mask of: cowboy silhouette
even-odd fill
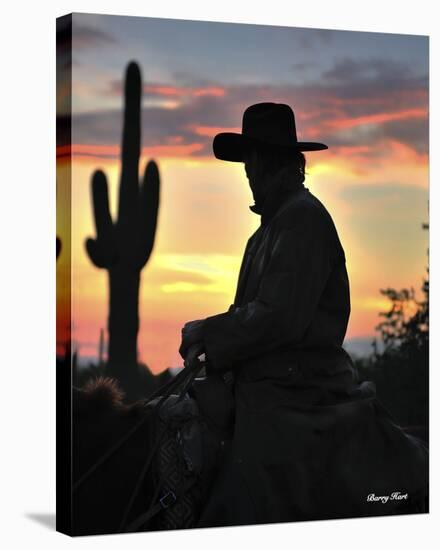
[[[181,355],[188,361],[205,352],[210,375],[231,377],[235,406],[234,433],[230,451],[200,521],[200,526],[217,526],[400,513],[404,510],[423,510],[427,481],[427,449],[394,423],[375,397],[375,386],[369,382],[359,383],[351,358],[342,347],[350,314],[350,296],[345,254],[332,218],[323,204],[304,186],[306,161],[303,152],[327,149],[325,144],[298,141],[293,110],[285,104],[261,103],[246,108],[243,118],[242,133],[220,133],[213,140],[214,155],[220,160],[243,163],[255,203],[249,208],[261,217],[261,225],[248,241],[241,266],[234,302],[227,311],[207,318],[186,323],[182,331]],[[367,498],[369,494],[390,495],[394,490],[408,495],[406,499],[388,501],[382,508]]]

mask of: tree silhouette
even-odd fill
[[[384,319],[376,327],[384,350],[378,352],[377,338],[373,342],[374,353],[370,358],[355,361],[362,379],[373,380],[376,384],[378,396],[388,409],[401,424],[414,426],[419,425],[427,428],[429,412],[429,268],[427,268],[427,275],[422,284],[422,299],[418,301],[413,288],[397,290],[388,287],[379,291],[390,300],[390,310],[378,313]],[[423,223],[422,228],[426,230],[430,227]]]

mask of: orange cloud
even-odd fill
[[[192,144],[180,145],[160,145],[142,148],[142,155],[149,157],[163,157],[167,158],[184,157],[189,156],[203,149],[203,144],[199,143],[190,143]]]
[[[223,97],[225,94],[225,89],[217,86],[210,86],[205,88],[201,88],[194,90],[193,94],[195,97],[206,96]]]
[[[144,88],[144,92],[148,94],[163,96],[172,97],[179,97],[183,96],[188,95],[187,89],[183,88],[175,87],[171,86],[151,85],[145,85]]]
[[[425,171],[428,167],[428,153],[419,153],[410,147],[406,144],[395,140],[389,140],[388,144],[393,155],[394,165],[396,168],[400,166],[405,162],[411,163]]]
[[[372,147],[365,145],[361,145],[357,146],[343,146],[335,147],[336,150],[337,148],[337,153],[338,155],[347,156],[351,156],[362,155],[370,153],[372,151]]]
[[[235,127],[228,128],[226,127],[222,127],[200,126],[195,126],[191,128],[197,135],[208,137],[213,137],[217,134],[223,132],[230,132],[241,133],[241,128]]]
[[[225,89],[219,86],[211,86],[192,88],[194,87],[183,87],[164,85],[144,85],[144,91],[146,94],[165,97],[186,97],[188,96],[199,97],[205,96],[222,97],[226,94]]]
[[[116,158],[120,156],[120,145],[102,145],[80,144],[71,144],[73,145],[59,146],[56,149],[57,160],[65,160],[75,156],[75,160],[81,160],[93,158],[110,159]],[[168,145],[159,145],[141,148],[141,154],[150,157],[186,157],[198,152],[204,147],[201,143],[179,144],[181,140],[178,135],[171,139],[172,143]]]
[[[120,147],[117,145],[102,145],[80,144],[71,144],[73,145],[57,146],[57,158],[60,158],[73,156],[100,157],[111,158],[120,154]]]
[[[365,124],[379,124],[395,120],[418,118],[422,118],[427,116],[427,110],[422,108],[415,108],[402,111],[383,113],[378,113],[351,118],[345,118],[337,120],[326,121],[323,125],[329,128],[333,128],[338,130],[345,129]]]

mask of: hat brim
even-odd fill
[[[272,149],[281,149],[287,151],[299,151],[303,152],[329,149],[327,145],[316,142],[294,142],[290,145],[275,144],[256,139],[242,134],[225,132],[216,135],[213,141],[213,150],[215,157],[221,160],[236,162],[243,162],[245,152],[254,147]]]

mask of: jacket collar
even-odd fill
[[[255,204],[249,207],[252,212],[261,215],[261,225],[267,225],[283,204],[285,204],[292,195],[296,195],[300,191],[306,189],[302,182],[293,182],[290,166],[280,171],[273,179],[268,195],[261,206]]]

